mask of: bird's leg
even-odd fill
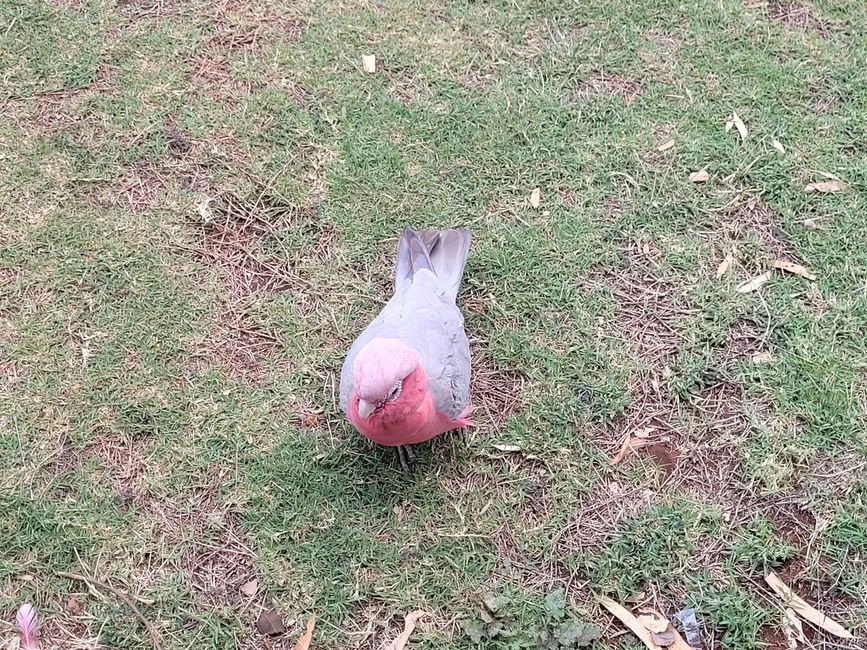
[[[407,474],[413,474],[416,458],[411,446],[412,445],[398,445],[396,448],[398,457],[403,471]]]

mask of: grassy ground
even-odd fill
[[[169,648],[290,648],[311,612],[318,615],[315,648],[383,648],[415,608],[431,613],[412,637],[413,648],[534,648],[562,588],[569,616],[604,626],[603,648],[638,648],[595,603],[596,593],[622,599],[642,592],[664,612],[695,606],[709,648],[787,648],[782,608],[761,577],[774,567],[799,593],[850,628],[867,635],[867,199],[867,48],[862,0],[814,0],[809,4],[603,0],[291,3],[3,0],[0,4],[0,465],[0,611],[7,622],[25,599],[37,604],[51,648],[153,648],[144,628],[110,592],[57,576],[57,572],[85,573],[134,596]],[[342,421],[333,396],[343,351],[384,300],[400,228],[454,224],[471,227],[476,236],[462,299],[474,348],[477,428],[421,447],[417,475],[404,478],[389,451],[368,444]],[[808,265],[816,282],[778,271],[760,291],[740,295],[737,284],[766,270],[776,257]],[[287,623],[287,635],[263,641],[253,624],[265,607],[275,607]],[[656,443],[610,465],[625,434],[649,427]],[[837,193],[805,193],[825,171],[848,185]],[[811,647],[856,648],[811,630]],[[745,142],[724,124],[735,110],[750,132]],[[498,599],[497,622],[481,620],[485,593]],[[377,73],[362,73],[361,55],[377,54]],[[715,269],[732,249],[735,262],[721,279]],[[251,598],[237,588],[254,577],[260,588]],[[691,184],[688,175],[705,167],[710,180]],[[534,187],[543,191],[538,210],[528,200]]]

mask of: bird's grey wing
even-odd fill
[[[465,333],[463,316],[455,304],[448,289],[432,274],[418,274],[413,283],[406,291],[407,295],[403,307],[402,328],[404,332],[403,339],[418,352],[427,377],[436,410],[453,418],[457,418],[469,403],[471,365],[468,340]]]

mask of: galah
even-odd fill
[[[341,371],[340,404],[347,418],[365,437],[379,444],[396,447],[404,471],[410,472],[415,460],[411,445],[428,440],[450,430],[471,426],[470,385],[471,365],[469,347],[462,316],[456,302],[471,242],[471,232],[461,229],[416,231],[407,229],[399,239],[393,296],[351,346]]]

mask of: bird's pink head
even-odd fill
[[[419,368],[419,361],[416,352],[400,340],[394,339],[374,338],[360,350],[355,360],[353,370],[353,389],[358,398],[358,414],[364,420],[374,412],[400,400],[407,378]]]

